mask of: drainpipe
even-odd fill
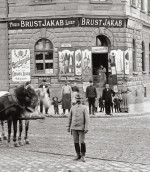
[[[6,74],[8,74],[7,78],[8,76],[7,81],[7,86],[8,92],[10,88],[9,87],[9,72],[10,74],[9,69],[9,51],[8,46],[9,48],[8,43],[9,45],[8,38],[9,38],[8,33],[8,22],[7,24],[8,20],[9,6],[8,0],[5,0],[5,4],[6,8],[5,18],[6,32],[5,31],[6,37],[6,57],[8,73]]]

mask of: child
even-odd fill
[[[113,99],[114,104],[115,112],[120,112],[120,102],[121,100],[118,95],[115,95],[114,100]]]
[[[100,96],[99,101],[100,112],[103,112],[104,110],[104,105],[101,94]]]
[[[59,103],[62,102],[58,100],[58,96],[57,98],[56,96],[52,98],[53,102],[52,103],[54,107],[55,116],[57,113],[59,116]]]

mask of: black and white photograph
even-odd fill
[[[0,0],[0,172],[150,172],[150,57],[150,0]]]

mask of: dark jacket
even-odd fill
[[[107,92],[107,89],[106,88],[103,90],[102,99],[106,101],[104,102],[109,102],[107,101],[112,102],[112,95],[114,97],[115,96],[115,92],[111,89],[109,88]]]
[[[96,88],[92,85],[91,85],[87,87],[86,90],[86,98],[97,98],[97,93]]]

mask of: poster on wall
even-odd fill
[[[82,54],[81,49],[80,51],[79,49],[75,51],[75,75],[81,76],[82,74]]]
[[[82,51],[82,71],[83,75],[91,75],[92,71],[92,69],[91,64],[92,66],[91,57],[91,51],[88,49],[86,49]]]
[[[30,81],[31,77],[30,79],[30,50],[28,49],[15,49],[11,51],[12,55],[12,81],[15,82],[23,82]]]
[[[59,51],[59,75],[64,75],[73,74],[74,76],[74,60],[73,62],[74,58],[74,52],[73,50],[65,49],[66,50]]]

